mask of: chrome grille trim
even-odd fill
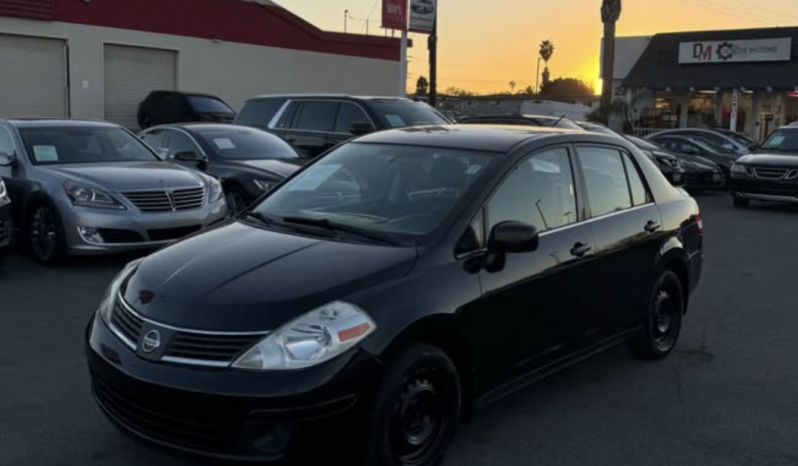
[[[201,187],[166,190],[138,191],[130,191],[121,193],[125,198],[138,209],[143,212],[170,212],[199,209],[205,204],[206,192],[206,187]]]
[[[164,356],[159,360],[166,362],[175,364],[199,366],[219,368],[226,368],[231,366],[234,361],[210,361],[194,359],[174,357],[168,356]]]
[[[783,179],[787,176],[791,169],[774,167],[775,168],[765,167],[754,167],[753,172],[756,178],[762,179],[775,180],[779,180]]]

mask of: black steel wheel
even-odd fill
[[[459,376],[454,363],[442,350],[433,346],[421,344],[412,344],[390,361],[386,376],[376,398],[376,405],[373,411],[366,465],[371,466],[434,466],[441,462],[454,436],[460,415],[461,401],[461,389]]]
[[[225,195],[228,206],[228,211],[230,216],[236,215],[249,205],[248,199],[245,193],[239,188],[235,186],[225,186]]]
[[[39,203],[31,211],[29,218],[28,231],[28,242],[31,251],[36,260],[44,264],[52,264],[56,263],[62,259],[65,253],[65,240],[58,215],[47,203]]]
[[[680,334],[685,308],[685,303],[681,283],[677,275],[669,269],[661,272],[651,289],[647,300],[646,323],[639,335],[632,340],[630,346],[633,352],[638,356],[645,359],[660,359],[665,357],[675,348]]]

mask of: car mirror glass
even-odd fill
[[[14,155],[5,153],[6,152],[0,152],[0,166],[14,166],[16,161]]]

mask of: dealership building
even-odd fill
[[[321,30],[268,0],[0,0],[0,118],[19,117],[63,117],[109,120],[135,129],[138,103],[152,90],[178,90],[218,95],[238,110],[247,98],[264,93],[304,92],[333,92],[375,95],[395,95],[399,86],[400,41],[392,38],[335,33]]]
[[[713,127],[734,128],[760,140],[779,126],[798,120],[798,28],[763,29],[670,33],[644,37],[623,37],[617,38],[613,90],[614,96],[627,104],[625,108],[621,107],[621,116],[615,115],[613,125],[631,124],[637,134],[646,134],[662,128],[683,127]]]

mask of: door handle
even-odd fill
[[[644,226],[645,231],[649,233],[653,233],[660,229],[661,227],[660,223],[654,221],[650,221]]]
[[[570,251],[573,256],[578,257],[582,257],[586,254],[592,250],[592,246],[589,244],[584,244],[580,242],[577,242]]]

